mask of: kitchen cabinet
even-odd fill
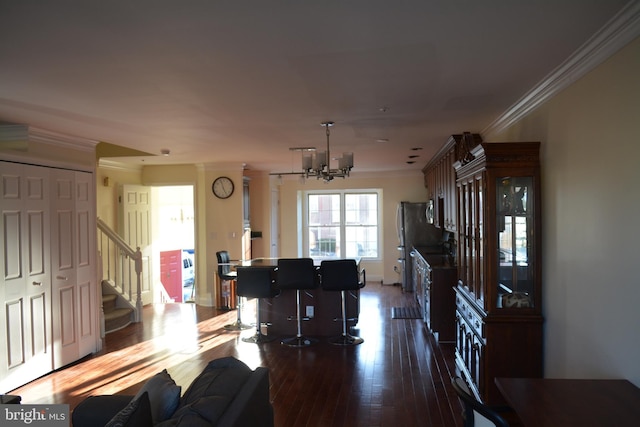
[[[433,223],[436,227],[455,232],[457,228],[456,180],[454,165],[457,159],[457,151],[459,143],[462,140],[463,134],[455,134],[450,136],[443,146],[423,169],[425,187],[427,188],[429,199],[433,201]],[[480,134],[470,134],[471,138],[476,144],[482,141]]]
[[[416,287],[416,298],[421,309],[424,321],[429,331],[433,333],[438,342],[453,342],[455,338],[455,304],[454,287],[456,283],[456,268],[451,263],[451,256],[433,253],[427,248],[418,247],[412,250],[414,279]]]
[[[465,134],[457,143],[455,168],[457,180],[457,249],[458,281],[455,288],[456,310],[456,363],[469,383],[476,397],[492,405],[505,403],[494,383],[494,377],[542,377],[541,254],[541,227],[539,143],[476,143],[470,134]]]

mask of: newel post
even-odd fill
[[[135,269],[137,281],[137,286],[136,309],[136,322],[140,322],[143,305],[141,294],[142,290],[141,287],[142,259],[142,254],[139,246],[138,248],[137,246],[135,254]]]

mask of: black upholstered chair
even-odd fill
[[[347,326],[346,299],[348,291],[358,290],[364,286],[366,282],[366,273],[363,268],[360,272],[354,259],[348,259],[344,260],[326,260],[321,262],[320,270],[322,289],[326,291],[341,291],[342,334],[330,340],[330,343],[338,345],[356,345],[363,342],[362,338],[350,335],[347,331]],[[361,275],[363,279],[360,281]]]
[[[261,299],[275,297],[279,292],[274,287],[274,269],[271,267],[237,267],[237,294],[248,299],[256,298],[256,331],[253,336],[242,338],[243,342],[259,343],[271,341],[275,337],[270,337],[261,333],[261,324],[260,311]]]
[[[282,340],[282,344],[294,347],[303,347],[312,344],[315,340],[302,335],[302,320],[306,318],[302,316],[301,291],[314,289],[318,287],[318,272],[311,258],[283,258],[278,260],[276,286],[280,290],[296,290],[296,312],[297,332],[296,336],[288,338]]]
[[[502,427],[509,427],[508,423],[495,411],[490,407],[477,400],[471,393],[465,381],[460,377],[453,377],[452,384],[454,389],[463,403],[464,410],[463,415],[464,420],[463,427],[485,427],[489,426]]]
[[[232,270],[232,265],[228,251],[218,251],[216,254],[218,265],[218,276],[220,281],[236,282],[237,274],[235,270]],[[251,326],[242,322],[243,298],[237,295],[236,299],[237,321],[231,324],[224,325],[224,330],[242,330],[251,328]],[[226,306],[227,310],[230,306],[229,296],[227,296]]]

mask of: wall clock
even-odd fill
[[[230,197],[234,191],[234,185],[232,180],[227,177],[223,176],[215,179],[212,185],[212,191],[215,196],[221,199],[225,199]]]

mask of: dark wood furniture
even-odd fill
[[[459,148],[459,142],[463,139],[463,134],[455,134],[450,136],[441,149],[436,153],[422,170],[424,177],[424,184],[428,191],[428,197],[433,203],[433,223],[436,227],[451,231],[457,231],[456,178],[454,164],[458,158],[457,151]],[[482,141],[480,134],[471,134],[476,144]]]
[[[413,274],[416,285],[416,297],[423,314],[423,319],[429,331],[433,333],[438,342],[455,342],[455,300],[454,287],[456,283],[457,271],[449,256],[430,253],[428,249],[424,250],[420,247],[414,247],[412,253],[414,270]]]
[[[494,377],[542,377],[541,257],[539,143],[476,143],[472,134],[464,134],[456,151],[458,158],[455,164],[458,197],[457,246],[458,283],[456,287],[456,362],[477,398],[490,405],[499,405],[505,403],[494,382]]]
[[[524,425],[532,427],[610,426],[623,427],[640,426],[640,389],[627,380],[589,379],[553,379],[531,378],[496,378],[495,383],[507,402],[515,411]]]

